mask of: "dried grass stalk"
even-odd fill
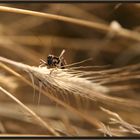
[[[115,34],[121,36],[131,39],[138,41],[140,41],[140,37],[138,36],[140,36],[138,32],[131,31],[121,27],[116,29],[117,28],[113,28],[109,25],[104,24],[95,22],[88,21],[80,19],[73,18],[57,15],[52,14],[44,13],[28,10],[15,8],[3,6],[0,6],[0,11],[8,12],[12,13],[16,13],[35,16],[46,18],[47,18],[51,19],[56,20],[67,22],[79,25],[87,27],[98,30],[105,32],[110,32]]]
[[[29,113],[32,117],[33,118],[42,126],[44,127],[48,130],[54,135],[56,136],[60,136],[59,133],[58,133],[52,128],[48,122],[47,123],[40,118],[37,114],[30,109],[20,101],[10,93],[4,89],[5,88],[0,87],[0,91],[1,91],[8,96],[22,107],[25,111]]]
[[[116,113],[102,107],[100,107],[102,111],[103,111],[108,114],[112,116],[110,119],[110,122],[108,123],[113,124],[119,124],[120,125],[119,128],[123,134],[123,132],[126,132],[134,134],[140,134],[140,133],[139,129],[140,131],[140,127],[129,123],[123,120],[119,115],[119,114]]]

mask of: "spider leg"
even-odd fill
[[[61,58],[65,52],[65,50],[63,49],[59,57],[60,60]]]
[[[47,65],[46,61],[45,61],[42,59],[40,59],[40,63],[39,67],[41,67]]]

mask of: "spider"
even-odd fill
[[[65,50],[63,49],[60,55],[58,56],[60,57],[55,56],[51,54],[48,55],[47,60],[48,61],[45,61],[41,59],[39,60],[41,61],[40,68],[41,66],[45,66],[45,65],[49,68],[54,68],[58,67],[59,68],[64,69],[66,64],[66,61],[63,56],[65,52]]]

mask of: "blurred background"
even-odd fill
[[[64,56],[68,64],[78,62],[89,58],[93,58],[93,61],[88,61],[80,65],[90,65],[97,66],[108,65],[113,68],[121,67],[132,64],[136,64],[140,62],[140,42],[132,39],[121,36],[117,36],[109,32],[104,32],[75,24],[33,16],[4,12],[0,12],[0,56],[13,60],[25,63],[30,65],[39,66],[40,59],[46,60],[48,54],[52,54],[59,56],[62,50],[66,50]],[[140,32],[140,4],[136,3],[69,3],[27,3],[10,3],[2,3],[1,6],[6,6],[24,9],[53,14],[100,23],[111,26],[114,23],[131,31]],[[0,84],[4,87],[24,103],[30,106],[40,114],[44,118],[50,118],[52,121],[54,126],[62,130],[67,132],[67,125],[74,125],[74,129],[68,130],[75,135],[103,136],[103,134],[99,132],[83,121],[79,120],[75,114],[75,116],[55,104],[52,107],[52,102],[42,95],[40,103],[37,110],[38,93],[33,102],[33,89],[11,74],[2,69],[0,71]],[[29,121],[30,120],[28,116],[24,118],[22,113],[14,102],[3,94],[0,94],[0,129],[1,133],[12,134],[45,134],[46,131],[40,127],[36,127],[33,129],[36,125]],[[125,120],[135,124],[136,125],[140,125],[139,110],[119,110],[117,107],[116,110],[122,115]],[[89,109],[90,113],[92,108],[94,116],[106,123],[107,117],[102,116],[102,112],[98,111],[96,103],[88,103],[84,101],[80,105],[81,109],[85,108],[85,110]],[[139,89],[132,89],[128,91],[114,95],[133,99],[139,99]],[[22,73],[25,77],[29,79],[29,75]],[[46,104],[51,105],[46,107]],[[139,81],[137,81],[138,85]]]

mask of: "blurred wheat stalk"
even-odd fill
[[[115,34],[118,35],[128,38],[138,41],[140,41],[140,36],[139,38],[140,34],[137,32],[131,31],[121,27],[122,26],[111,26],[104,24],[94,22],[78,19],[76,19],[68,17],[56,15],[52,14],[44,13],[28,10],[26,10],[15,8],[3,6],[0,6],[0,11],[7,12],[17,13],[22,14],[36,16],[40,17],[49,18],[54,20],[58,20],[71,23],[76,24],[87,27],[92,28],[98,30],[100,30],[104,32],[110,32]]]

